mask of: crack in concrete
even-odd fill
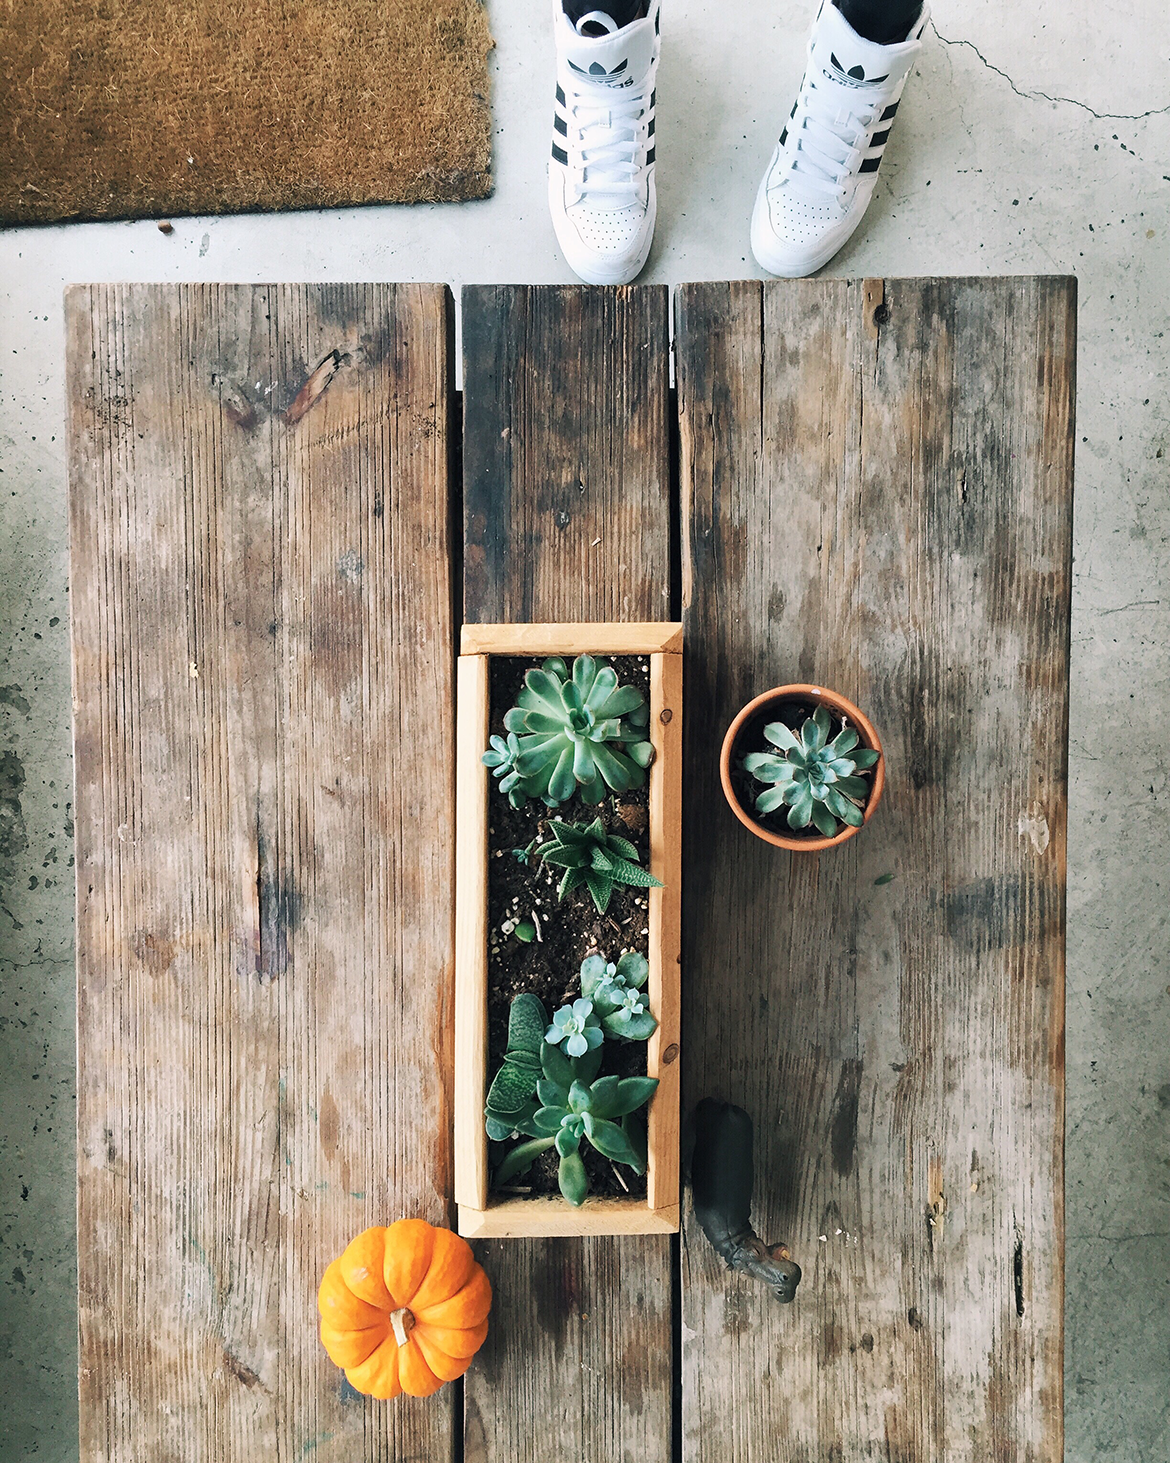
[[[1105,121],[1139,121],[1150,117],[1170,114],[1170,106],[1155,108],[1136,114],[1099,113],[1086,103],[1074,98],[1053,95],[1040,91],[1032,91],[1021,89],[1009,74],[989,61],[974,43],[965,39],[951,39],[942,35],[933,20],[929,23],[937,38],[944,46],[967,48],[975,54],[984,67],[1004,79],[1016,95],[1027,100],[1046,100],[1056,104],[1070,105],[1085,111],[1095,119]]]

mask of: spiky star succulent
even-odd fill
[[[548,828],[553,837],[533,850],[533,856],[565,871],[558,888],[558,898],[562,899],[574,889],[582,886],[588,889],[599,912],[606,913],[615,883],[638,887],[662,887],[662,883],[639,864],[637,848],[625,838],[607,832],[599,816],[590,823],[571,824],[558,820],[551,821]]]
[[[584,653],[575,659],[571,674],[562,657],[550,657],[539,670],[529,670],[516,704],[504,717],[508,738],[491,737],[491,748],[483,757],[514,806],[520,807],[528,797],[539,797],[549,806],[558,806],[579,792],[584,802],[599,803],[608,789],[619,794],[644,785],[646,768],[654,755],[647,733],[649,710],[642,692],[633,686],[620,686],[614,669]]]
[[[763,734],[777,751],[752,753],[743,758],[743,768],[758,782],[770,785],[756,796],[754,806],[760,814],[774,813],[786,806],[788,826],[795,830],[807,828],[811,822],[824,837],[834,837],[843,825],[860,828],[864,820],[862,809],[870,791],[870,782],[857,774],[871,770],[879,761],[879,752],[858,747],[860,738],[853,728],[845,725],[830,741],[831,719],[828,709],[822,705],[802,724],[799,735],[780,721],[766,725]]]

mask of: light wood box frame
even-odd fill
[[[457,677],[455,1016],[455,1187],[459,1233],[468,1237],[544,1237],[677,1232],[679,1225],[679,1110],[682,734],[682,626],[675,624],[566,624],[464,625]],[[647,1045],[647,1071],[660,1082],[648,1111],[647,1199],[590,1198],[577,1210],[560,1198],[496,1199],[489,1196],[488,1145],[483,1116],[488,1077],[487,1020],[487,880],[490,773],[480,760],[489,743],[490,656],[569,656],[584,653],[647,656],[650,664],[650,738],[656,753],[649,772],[649,869],[664,885],[649,891],[648,996],[659,1026]]]

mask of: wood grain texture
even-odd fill
[[[499,1200],[484,1211],[459,1206],[460,1233],[468,1238],[601,1236],[622,1235],[669,1234],[677,1232],[679,1225],[679,1205],[665,1206],[651,1211],[644,1200],[603,1198],[590,1200],[581,1211],[555,1198]]]
[[[669,618],[668,322],[666,290],[654,286],[613,289],[474,287],[463,291],[464,391],[464,619],[470,622],[655,620]],[[494,1324],[484,1349],[465,1379],[465,1460],[473,1463],[667,1463],[671,1455],[671,1244],[666,1235],[625,1239],[503,1240],[477,1245],[495,1286]]]
[[[1057,279],[696,284],[680,292],[677,323],[688,719],[684,1106],[706,1094],[738,1101],[754,1115],[757,1138],[756,1227],[790,1244],[806,1275],[794,1306],[782,1309],[762,1287],[725,1273],[690,1217],[683,1244],[683,1456],[692,1463],[1056,1463],[1062,1456],[1063,960],[1075,281]],[[793,680],[832,686],[858,702],[879,727],[889,763],[885,802],[863,834],[832,853],[794,856],[768,847],[739,826],[722,799],[715,759],[724,727],[753,693]]]
[[[585,652],[613,654],[648,654],[658,652],[682,652],[682,626],[669,622],[644,624],[613,622],[605,625],[577,624],[513,624],[491,625],[465,624],[460,631],[460,654],[576,655]]]
[[[84,1463],[190,1463],[312,1458],[313,1463],[453,1457],[456,1393],[388,1406],[357,1397],[325,1356],[316,1336],[315,1290],[325,1265],[362,1227],[407,1213],[447,1222],[451,1183],[450,1115],[452,648],[448,481],[452,309],[442,286],[79,286],[68,297],[77,865],[81,1457]]]
[[[669,621],[669,533],[668,360],[662,359],[667,298],[662,289],[626,288],[478,286],[462,292],[465,380],[473,388],[464,392],[465,621]]]
[[[460,654],[457,670],[455,985],[455,1179],[459,1234],[471,1237],[597,1235],[676,1232],[679,1210],[680,907],[682,843],[682,658],[679,650],[666,654],[654,647],[681,642],[681,625],[643,626],[641,638],[627,633],[631,626],[599,625],[593,638],[587,625],[539,626],[535,644],[525,625],[489,627],[493,653],[506,656],[573,655],[604,647],[649,657],[649,739],[656,751],[649,775],[649,870],[663,885],[648,891],[648,995],[659,1025],[646,1044],[646,1075],[659,1081],[647,1122],[648,1167],[646,1200],[588,1198],[581,1207],[570,1206],[560,1195],[544,1200],[503,1200],[489,1195],[488,1141],[483,1119],[488,1087],[488,983],[487,930],[489,827],[492,782],[482,758],[490,730],[490,656]],[[461,640],[475,644],[474,626],[468,626]]]
[[[653,654],[650,659],[650,738],[656,751],[649,778],[650,829],[650,871],[663,885],[649,891],[649,973],[647,993],[659,1024],[647,1043],[647,1073],[660,1081],[647,1117],[648,1154],[647,1203],[652,1210],[679,1212],[681,993],[682,794],[683,790],[683,659],[681,653]]]
[[[488,1141],[484,1121],[488,1060],[487,942],[488,922],[488,845],[489,772],[481,759],[490,737],[490,659],[484,655],[460,655],[457,665],[455,987],[454,1078],[455,1201],[459,1207],[459,1232],[464,1235],[463,1208],[481,1212],[487,1207],[489,1182]]]

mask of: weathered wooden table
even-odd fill
[[[450,295],[429,286],[91,286],[68,295],[77,804],[81,1429],[83,1463],[410,1460],[492,1463],[1025,1463],[1061,1458],[1064,851],[1075,294],[1070,279],[705,284],[676,296],[677,405],[670,388],[667,291],[475,287],[464,294],[465,392],[457,429]],[[451,1204],[452,671],[460,593],[466,621],[664,619],[681,612],[687,628],[687,824],[684,896],[684,1107],[708,1093],[743,1103],[757,1123],[757,1228],[790,1243],[806,1274],[793,1307],[722,1269],[692,1220],[671,1240],[496,1241],[479,1246],[497,1292],[490,1340],[465,1380],[426,1402],[368,1403],[346,1386],[316,1343],[314,1297],[321,1268],[359,1228],[409,1212],[443,1223]],[[864,705],[883,733],[890,775],[883,807],[864,835],[822,858],[779,854],[741,830],[721,800],[715,758],[723,727],[752,693],[791,679],[830,683]]]

